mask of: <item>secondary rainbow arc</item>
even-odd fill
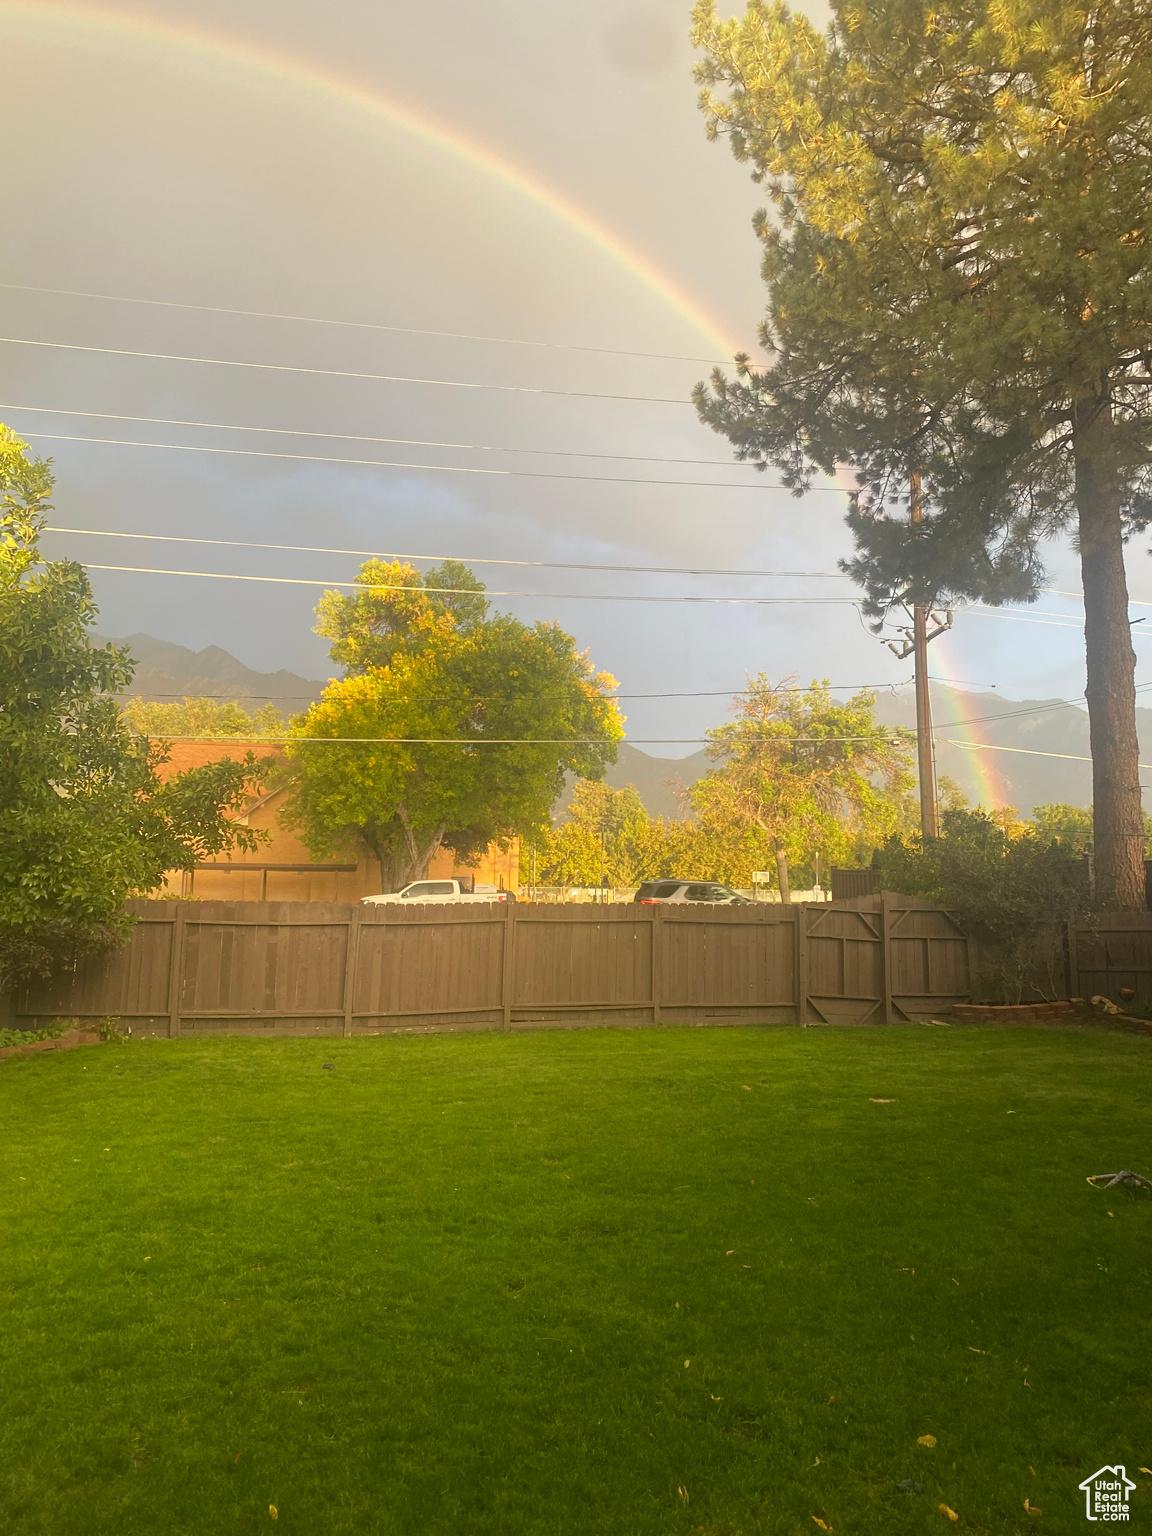
[[[0,19],[21,23],[38,32],[59,34],[74,40],[120,38],[139,47],[154,47],[173,55],[195,58],[199,63],[253,76],[309,99],[318,109],[350,111],[434,148],[510,189],[550,215],[638,281],[644,288],[698,332],[721,355],[731,356],[739,349],[714,317],[653,262],[573,200],[481,142],[389,96],[330,70],[231,36],[184,23],[161,21],[133,11],[97,5],[81,6],[61,0],[0,0]]]

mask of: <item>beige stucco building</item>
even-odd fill
[[[268,834],[254,853],[239,851],[198,865],[194,871],[174,871],[165,879],[167,893],[212,900],[250,900],[355,901],[383,890],[378,859],[362,848],[340,860],[315,860],[297,835],[281,826],[280,815],[292,792],[289,786],[254,795],[239,819],[246,825]],[[492,844],[476,865],[462,866],[451,851],[442,849],[429,866],[431,878],[475,877],[476,882],[516,892],[519,885],[519,847],[515,839],[506,851]],[[242,758],[249,749],[257,756],[282,756],[279,750],[266,742],[223,739],[212,742],[172,742],[170,760],[158,770],[162,779],[224,757]]]

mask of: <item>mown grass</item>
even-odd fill
[[[899,1030],[648,1030],[317,1041],[290,1039],[138,1043],[13,1060],[1,1065],[0,1526],[8,1536],[266,1531],[320,1533],[714,1533],[853,1533],[1078,1531],[1087,1528],[1077,1483],[1103,1463],[1123,1462],[1141,1485],[1132,1520],[1152,1520],[1150,1433],[1152,1198],[1088,1188],[1087,1174],[1152,1164],[1152,1041],[1104,1033],[914,1028]]]

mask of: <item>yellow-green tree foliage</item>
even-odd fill
[[[129,697],[121,701],[122,714],[133,732],[156,739],[189,738],[235,738],[276,741],[285,735],[285,723],[276,705],[270,702],[252,711],[246,710],[239,702],[208,697],[186,697],[180,701],[153,701],[137,697]]]
[[[317,856],[365,845],[380,860],[386,889],[422,876],[441,846],[469,862],[494,843],[543,834],[568,772],[594,779],[612,761],[623,730],[610,676],[597,672],[569,635],[551,622],[528,626],[506,615],[489,615],[481,586],[464,567],[445,565],[425,576],[406,563],[373,561],[361,568],[355,594],[326,593],[319,606],[317,631],[333,640],[332,654],[348,675],[326,687],[322,699],[294,721],[289,754],[299,781],[287,817]]]
[[[842,704],[833,700],[825,682],[799,691],[791,677],[776,685],[759,673],[735,702],[736,718],[709,733],[709,754],[721,764],[693,786],[690,799],[701,829],[696,840],[698,868],[701,857],[732,883],[749,886],[753,870],[776,867],[782,901],[790,900],[790,866],[810,865],[818,852],[827,866],[851,857],[862,841],[875,847],[899,825],[901,799],[910,784],[911,733],[879,724],[875,718],[875,695],[864,689]]]
[[[576,783],[566,818],[544,837],[536,849],[538,880],[545,885],[598,886],[603,878],[611,888],[627,888],[645,880],[678,873],[673,866],[684,829],[649,815],[634,785],[617,790],[601,782],[582,780]]]

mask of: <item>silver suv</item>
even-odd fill
[[[645,904],[686,903],[704,902],[728,904],[749,904],[749,899],[726,886],[712,881],[689,881],[669,879],[643,882],[633,898],[635,903]]]

